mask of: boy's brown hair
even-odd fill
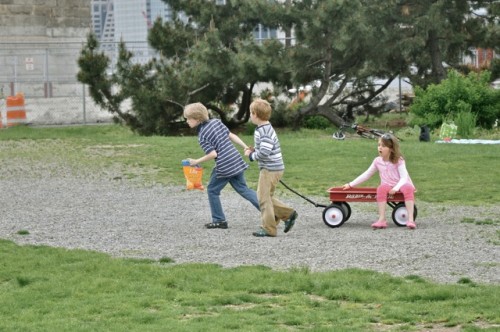
[[[186,118],[190,118],[199,121],[200,123],[203,122],[207,121],[209,118],[208,111],[207,109],[203,104],[199,103],[193,103],[185,106],[184,109],[183,116]]]
[[[270,119],[272,111],[272,108],[269,102],[265,100],[261,99],[256,99],[251,103],[250,108],[250,112],[254,114],[260,119],[264,121],[268,121]]]

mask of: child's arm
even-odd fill
[[[276,144],[272,137],[268,135],[261,135],[259,144],[258,148],[254,148],[252,147],[250,148],[245,151],[245,155],[249,156],[250,161],[261,160],[263,160],[267,158],[272,154],[275,144]],[[249,152],[248,154],[246,153]]]
[[[399,190],[404,184],[408,182],[409,179],[409,175],[404,162],[400,162],[400,163],[398,166],[398,170],[400,178],[398,182],[393,188],[394,192],[399,191]]]
[[[215,159],[217,156],[217,152],[214,150],[211,151],[211,152],[200,158],[196,159],[187,158],[187,159],[192,167],[193,166],[207,161]]]
[[[244,150],[244,152],[245,156],[249,158],[250,161],[255,161],[255,159],[251,156],[255,153],[255,149],[254,147],[250,147]]]
[[[343,190],[345,190],[356,186],[366,181],[373,176],[377,170],[376,166],[375,165],[375,159],[367,170],[352,181],[343,185]]]
[[[245,150],[249,149],[248,148],[248,145],[243,142],[236,134],[230,132],[229,135],[229,139],[234,143],[239,145]]]

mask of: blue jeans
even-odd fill
[[[212,222],[219,222],[226,221],[220,199],[220,194],[223,189],[229,182],[235,191],[248,201],[255,207],[260,210],[256,192],[248,187],[244,175],[244,171],[232,177],[226,178],[217,178],[215,167],[211,174],[207,190],[208,194],[208,198],[212,216]]]

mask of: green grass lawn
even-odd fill
[[[36,128],[23,127],[4,130],[0,133],[0,142],[3,142],[2,159],[23,163],[23,158],[44,163],[58,162],[64,155],[64,162],[78,170],[94,173],[111,166],[120,166],[127,177],[150,183],[160,183],[168,185],[181,185],[185,183],[181,169],[181,160],[190,157],[198,157],[203,154],[195,136],[173,137],[141,137],[120,126],[88,126],[86,127]],[[418,190],[416,199],[428,202],[441,202],[466,205],[496,204],[500,199],[500,145],[471,145],[423,143],[415,136],[405,138],[401,145],[409,173]],[[363,139],[355,136],[342,141],[333,140],[329,131],[304,130],[296,132],[280,130],[279,134],[286,165],[284,180],[288,185],[305,195],[327,198],[326,189],[332,186],[337,186],[353,179],[367,169],[377,152],[376,140]],[[246,174],[249,185],[255,187],[259,169],[253,164]],[[364,186],[376,186],[379,181],[377,174]],[[205,182],[214,163],[210,162],[203,165],[206,169]],[[246,144],[252,144],[254,138],[250,135],[241,135]]]
[[[401,278],[375,272],[355,269],[318,273],[302,269],[276,271],[260,266],[226,269],[210,264],[191,264],[173,265],[168,258],[158,260],[118,259],[94,252],[37,246],[19,246],[9,241],[0,240],[0,331],[210,331],[231,330],[254,331],[289,331],[302,330],[327,331],[500,331],[500,285],[483,285],[464,279],[453,285],[431,283],[417,276]],[[11,128],[0,131],[0,159],[3,165],[24,165],[38,163],[49,169],[62,163],[74,171],[75,176],[98,174],[109,168],[118,168],[129,180],[147,184],[185,185],[180,163],[183,158],[200,156],[202,152],[194,136],[178,137],[139,137],[118,125],[52,128]],[[410,174],[418,189],[417,200],[429,202],[444,202],[451,205],[495,205],[500,201],[500,145],[464,145],[421,143],[414,137],[405,137],[402,147]],[[346,183],[365,170],[377,154],[376,141],[354,138],[335,142],[328,131],[303,130],[298,132],[279,131],[286,164],[285,182],[303,194],[327,200],[326,188]],[[250,186],[255,187],[258,174],[257,166],[252,164],[247,174]],[[251,135],[242,135],[243,140],[252,145]],[[378,177],[366,185],[377,185]],[[214,164],[206,164],[207,172]]]
[[[131,259],[113,259],[106,255],[87,251],[58,249],[41,246],[18,246],[10,242],[0,240],[0,294],[0,331],[218,331],[222,330],[269,331],[309,330],[320,331],[418,331],[460,326],[465,331],[497,331],[500,326],[499,307],[500,287],[492,285],[478,285],[466,280],[456,285],[440,285],[427,282],[416,276],[397,278],[385,274],[355,269],[322,273],[310,273],[306,268],[282,272],[259,266],[226,269],[210,264],[195,264],[173,265],[156,261]]]

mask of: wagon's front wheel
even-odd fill
[[[346,216],[344,210],[341,205],[337,204],[331,204],[331,205],[325,208],[323,212],[323,220],[326,225],[333,228],[340,227],[344,222],[346,220],[345,217]]]
[[[392,218],[394,222],[397,226],[405,227],[408,221],[408,212],[404,203],[399,203],[394,206],[392,214]],[[416,220],[417,216],[417,208],[415,204],[414,209],[413,217],[414,215],[414,220]]]

